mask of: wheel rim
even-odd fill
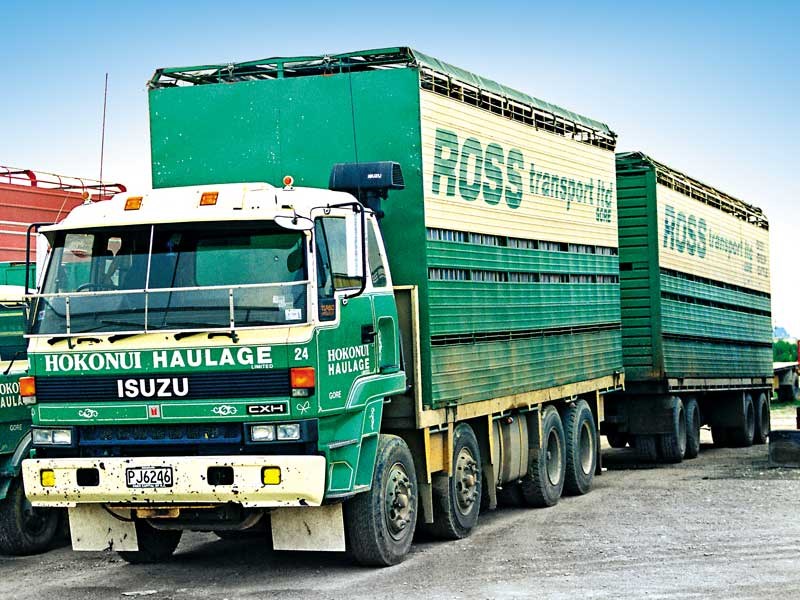
[[[770,429],[769,416],[769,409],[766,403],[762,404],[760,419],[761,421],[761,432],[762,436],[766,437],[769,433]]]
[[[389,475],[387,479],[386,502],[386,525],[391,536],[396,540],[402,539],[408,530],[413,512],[412,500],[413,496],[412,486],[405,467],[399,462],[393,464],[389,471]]]
[[[548,435],[546,449],[546,464],[547,476],[551,484],[555,486],[559,484],[561,480],[562,451],[561,442],[555,430],[551,430]]]
[[[473,508],[478,497],[480,481],[477,464],[471,452],[467,447],[461,449],[456,458],[455,489],[456,503],[459,510],[462,514],[468,514]]]
[[[681,450],[684,451],[686,446],[687,438],[687,428],[684,410],[680,409],[678,415],[678,444]]]
[[[22,527],[24,532],[28,535],[33,537],[37,537],[43,534],[47,527],[47,518],[43,510],[35,509],[25,497],[22,506]]]
[[[581,468],[584,474],[588,474],[591,472],[594,455],[594,450],[593,437],[588,423],[584,422],[580,432],[579,449],[580,462]]]

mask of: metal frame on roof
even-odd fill
[[[555,133],[585,143],[611,150],[616,147],[616,134],[605,124],[564,109],[449,64],[407,47],[395,47],[321,56],[277,57],[239,63],[158,69],[148,83],[148,89],[154,89],[198,85],[229,83],[398,68],[417,68],[420,72],[420,87],[536,128]]]
[[[732,215],[739,219],[768,231],[769,227],[768,220],[761,209],[745,202],[665,165],[641,152],[618,153],[617,171],[622,171],[636,167],[620,164],[619,160],[626,161],[637,161],[651,165],[655,170],[657,183]]]

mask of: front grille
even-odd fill
[[[148,400],[169,398],[182,399],[219,399],[290,396],[290,381],[288,369],[261,370],[208,373],[161,374],[102,376],[62,376],[36,377],[36,396],[39,403],[78,401]],[[122,388],[128,393],[132,388],[135,393],[121,396],[118,381],[136,380],[134,388],[126,387]]]
[[[213,424],[193,424],[189,425],[173,424],[160,425],[152,424],[145,425],[109,426],[81,426],[77,428],[79,446],[107,446],[161,444],[173,445],[186,444],[224,444],[241,442],[243,437],[243,428],[241,423],[233,423]]]

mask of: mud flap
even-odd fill
[[[291,507],[274,509],[270,515],[274,550],[327,551],[346,551],[343,519],[342,504],[334,504],[315,507]]]
[[[72,548],[76,551],[101,551],[105,550],[120,551],[138,551],[138,541],[134,522],[120,519],[129,519],[130,511],[122,511],[123,516],[116,518],[99,504],[81,504],[68,509]]]

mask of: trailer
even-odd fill
[[[674,462],[698,456],[700,425],[710,424],[715,444],[741,446],[764,442],[769,431],[769,403],[773,377],[768,228],[768,221],[761,210],[638,152],[617,155],[623,355],[627,389],[608,398],[605,420],[601,426],[612,447],[636,446],[646,457]]]
[[[587,494],[599,467],[598,423],[604,420],[604,396],[623,387],[614,161],[615,135],[606,125],[513,90],[406,47],[315,57],[277,58],[244,63],[158,70],[149,84],[153,190],[119,195],[107,204],[79,206],[61,224],[42,230],[55,248],[36,305],[31,341],[35,457],[24,462],[26,492],[34,505],[68,507],[75,550],[116,549],[129,562],[161,561],[175,550],[183,528],[230,533],[269,529],[275,549],[348,550],[364,565],[395,565],[408,551],[418,522],[434,536],[449,539],[467,537],[477,523],[480,507],[494,508],[499,499],[531,506],[553,506],[562,494]]]

